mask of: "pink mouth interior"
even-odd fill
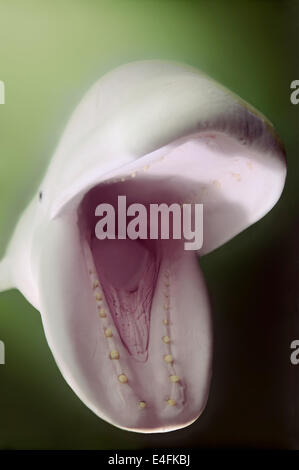
[[[159,259],[153,247],[147,247],[143,241],[123,240],[108,240],[100,241],[93,237],[91,241],[91,249],[100,282],[111,314],[121,339],[128,352],[137,360],[142,361],[147,360],[151,307],[159,266]]]
[[[123,344],[131,357],[140,362],[145,362],[148,357],[149,338],[152,303],[160,268],[161,260],[172,259],[182,241],[167,240],[167,250],[165,250],[165,240],[145,240],[117,239],[117,220],[118,212],[117,195],[127,195],[127,207],[133,203],[138,202],[147,206],[151,203],[182,203],[182,196],[174,195],[172,189],[172,184],[137,182],[130,181],[121,184],[117,183],[97,186],[87,193],[80,207],[80,216],[79,223],[83,237],[87,240],[105,299],[116,328]],[[109,203],[114,207],[116,219],[116,239],[98,240],[95,234],[95,226],[99,218],[95,216],[95,208],[102,203]],[[150,224],[148,216],[148,233]]]

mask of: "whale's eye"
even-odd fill
[[[41,202],[43,198],[43,193],[41,190],[39,193],[39,201]]]

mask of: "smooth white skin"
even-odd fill
[[[77,209],[84,195],[97,184],[136,177],[145,178],[149,181],[182,178],[188,189],[185,194],[189,202],[200,202],[204,204],[204,244],[200,254],[205,254],[216,248],[267,213],[277,201],[282,191],[286,174],[284,155],[281,145],[270,124],[254,110],[210,79],[191,67],[162,61],[148,61],[125,65],[108,74],[93,86],[76,110],[67,127],[40,187],[43,194],[42,202],[35,196],[18,223],[4,259],[0,265],[0,289],[17,287],[41,313],[48,342],[59,367],[66,380],[86,405],[102,418],[120,427],[141,432],[160,432],[176,429],[187,425],[198,417],[206,403],[211,372],[211,354],[212,346],[209,305],[203,280],[193,257],[188,255],[181,262],[178,276],[184,273],[181,280],[176,280],[178,292],[184,286],[181,294],[176,296],[176,312],[188,309],[183,322],[180,316],[174,323],[174,333],[177,339],[175,352],[180,359],[188,390],[187,403],[182,413],[159,405],[159,386],[155,398],[155,418],[140,418],[140,410],[118,406],[121,401],[119,385],[110,369],[111,363],[105,363],[105,345],[99,339],[87,275],[82,266],[82,247],[77,228]],[[150,360],[146,374],[141,371],[139,375],[151,378],[158,367],[159,345],[154,345],[160,328],[153,315],[151,326]],[[95,343],[100,344],[92,366],[86,365],[92,353],[90,349]],[[152,313],[158,310],[159,289],[153,301]],[[195,351],[199,343],[201,349],[197,359]],[[87,314],[87,319],[79,315],[83,309]],[[83,295],[76,295],[79,285]],[[127,401],[134,400],[128,391]],[[101,368],[94,367],[98,360]],[[72,327],[74,320],[79,328]]]

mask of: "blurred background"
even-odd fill
[[[0,254],[2,254],[18,216],[35,192],[72,110],[92,83],[108,70],[128,61],[158,58],[180,61],[200,68],[260,110],[273,122],[285,145],[288,158],[288,175],[284,192],[278,204],[265,218],[216,251],[202,258],[201,263],[207,282],[212,302],[215,341],[212,383],[207,407],[199,420],[186,429],[162,435],[143,435],[119,430],[96,417],[76,396],[63,379],[47,346],[39,314],[16,290],[0,294],[0,338],[6,345],[6,365],[0,365],[0,449],[139,449],[151,447],[232,448],[280,448],[299,449],[299,368],[290,364],[290,342],[299,338],[299,248],[298,243],[299,107],[290,103],[290,82],[299,78],[299,4],[297,0],[281,1],[101,0],[0,0],[0,78],[6,85],[6,104],[0,106]]]

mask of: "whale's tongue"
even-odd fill
[[[92,237],[91,249],[96,269],[109,309],[122,342],[131,356],[138,361],[146,361],[148,354],[150,319],[152,302],[155,289],[159,265],[159,259],[155,250],[150,250],[145,242],[135,241],[129,239],[119,240],[98,240]]]

